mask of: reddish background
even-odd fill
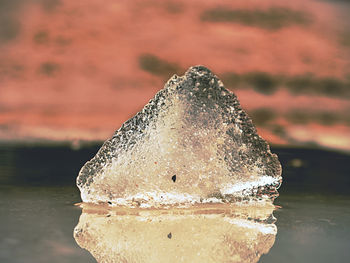
[[[66,141],[73,142],[105,140],[127,119],[132,116],[144,106],[174,73],[181,74],[190,66],[201,64],[207,66],[222,79],[227,88],[236,93],[242,105],[253,119],[260,134],[272,144],[295,146],[321,146],[350,152],[350,35],[349,4],[345,1],[269,1],[251,0],[231,1],[197,0],[188,1],[152,0],[117,1],[113,0],[98,1],[38,0],[0,1],[0,140],[4,142],[31,142]]]

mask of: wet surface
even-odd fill
[[[278,229],[275,244],[267,255],[262,256],[260,262],[346,262],[350,255],[349,247],[350,235],[350,196],[340,196],[298,194],[296,195],[282,196],[275,203],[283,207],[274,213],[277,220],[276,224]]]
[[[0,262],[97,262],[87,250],[81,249],[72,235],[79,222],[79,218],[84,215],[81,208],[73,205],[80,201],[79,192],[75,186],[75,179],[81,165],[94,154],[98,146],[76,150],[66,147],[25,147],[1,146],[0,154]],[[350,197],[348,193],[350,172],[348,165],[350,157],[348,155],[318,150],[300,149],[273,148],[272,151],[278,154],[284,168],[284,181],[280,191],[280,196],[275,202],[280,208],[272,213],[276,219],[277,233],[275,240],[267,254],[261,256],[259,262],[346,262],[350,255],[349,247],[350,235]],[[180,230],[170,223],[162,228],[164,241],[177,242]],[[114,241],[119,245],[126,241],[116,237]],[[199,238],[200,242],[210,241],[210,234],[205,238]],[[90,214],[88,219],[97,222],[95,217]],[[115,219],[113,212],[109,217],[96,217]],[[232,235],[239,238],[243,234]],[[169,262],[179,262],[169,258]],[[174,246],[174,255],[178,255]],[[201,220],[207,220],[205,216]]]

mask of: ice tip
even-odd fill
[[[208,68],[206,66],[200,65],[194,65],[196,66],[192,66],[186,71],[185,75],[214,75],[212,71]]]

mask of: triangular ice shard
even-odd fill
[[[106,141],[94,158],[83,166],[77,179],[83,202],[108,202],[115,205],[154,206],[165,204],[178,204],[202,202],[221,202],[248,199],[268,199],[276,196],[276,188],[281,182],[281,166],[276,155],[271,153],[268,144],[257,133],[252,121],[242,109],[235,95],[224,87],[221,81],[209,70],[201,65],[190,68],[183,77],[173,76],[146,106],[132,118],[125,122],[112,138]]]

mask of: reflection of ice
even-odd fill
[[[109,208],[84,204],[78,225],[74,228],[74,238],[81,247],[87,249],[95,258],[99,262],[257,262],[262,254],[267,253],[274,243],[277,231],[272,214],[274,208],[272,204],[237,206],[222,204],[206,204],[189,208],[157,209],[151,209]]]

